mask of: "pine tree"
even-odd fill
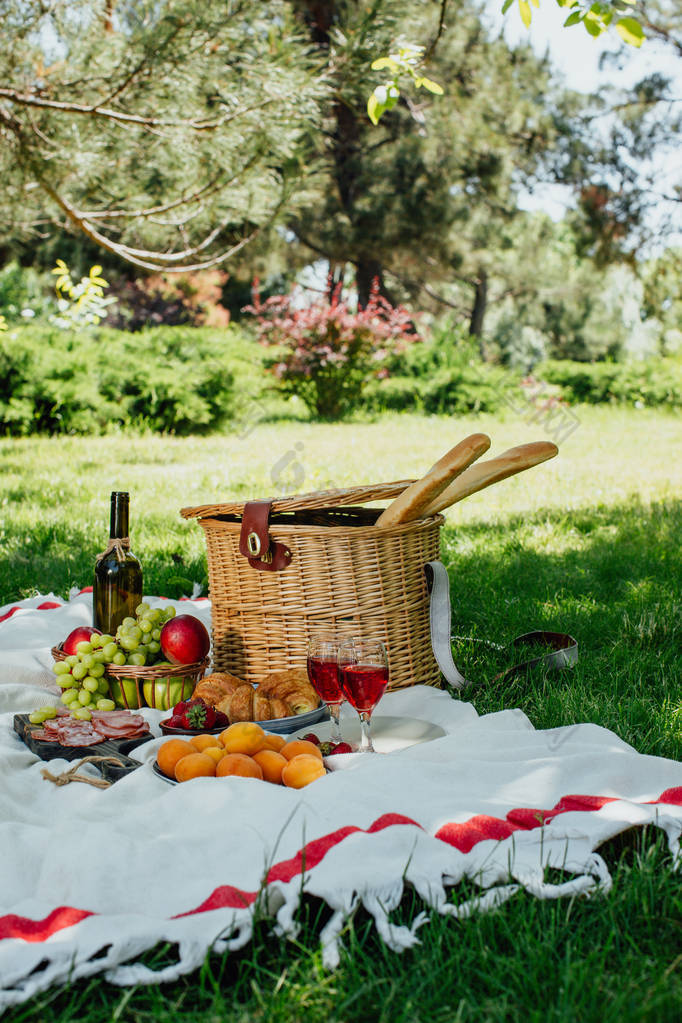
[[[3,180],[0,208],[5,237],[31,237],[53,222],[79,232],[110,253],[144,269],[202,268],[222,262],[236,253],[291,200],[304,171],[306,145],[317,118],[318,100],[324,87],[284,1],[212,3],[183,0],[0,0],[3,45],[0,57],[0,167]]]

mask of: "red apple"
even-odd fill
[[[67,656],[76,654],[76,647],[79,642],[88,641],[93,634],[102,635],[101,630],[91,627],[82,626],[75,629],[66,637],[62,644],[62,650]]]
[[[210,646],[210,638],[207,630],[201,621],[192,615],[179,615],[166,622],[162,628],[159,641],[164,658],[174,664],[179,665],[191,664],[202,660],[208,653]]]

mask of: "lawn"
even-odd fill
[[[682,759],[682,434],[680,418],[650,410],[577,409],[577,424],[555,460],[470,498],[448,512],[442,547],[451,578],[456,662],[475,685],[465,694],[481,713],[518,705],[539,728],[587,720],[606,726],[644,753]],[[615,886],[608,895],[543,903],[521,893],[495,913],[459,923],[436,918],[420,932],[423,944],[399,957],[385,950],[362,914],[356,915],[345,938],[347,951],[336,974],[322,971],[316,940],[327,910],[312,901],[305,902],[298,942],[279,942],[260,927],[250,948],[226,958],[210,957],[201,971],[168,987],[118,990],[97,979],[43,996],[6,1014],[6,1020],[71,1021],[298,1021],[505,1021],[678,1020],[682,1003],[682,894],[660,835],[632,832],[600,849],[612,871]],[[505,418],[454,419],[407,416],[327,426],[293,421],[237,425],[237,435],[184,440],[151,436],[6,440],[0,441],[0,604],[40,591],[62,593],[91,583],[93,560],[106,541],[109,490],[130,489],[133,548],[144,564],[147,592],[178,596],[207,581],[203,533],[177,513],[188,505],[421,475],[443,451],[474,429],[490,432],[493,452],[543,436],[542,429],[510,414]],[[533,627],[571,632],[580,642],[580,662],[572,672],[544,677],[540,671],[495,687],[484,683],[509,662],[508,655],[477,641],[490,638],[504,642]],[[408,896],[399,912],[411,919],[422,907]],[[161,963],[168,951],[159,947],[147,961]]]

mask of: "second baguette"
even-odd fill
[[[412,484],[395,499],[378,518],[375,525],[386,528],[417,519],[423,512],[453,480],[490,447],[491,441],[487,435],[479,433],[469,436],[457,444],[435,463],[424,477]]]
[[[511,449],[494,458],[479,463],[470,468],[432,500],[426,509],[425,515],[436,515],[446,508],[496,482],[500,481],[556,456],[559,448],[551,441],[539,441],[527,443]]]

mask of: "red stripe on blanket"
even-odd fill
[[[77,924],[82,920],[94,914],[89,911],[79,910],[72,907],[62,906],[55,909],[44,918],[40,920],[32,920],[28,918],[10,914],[0,918],[0,940],[8,938],[20,939],[29,942],[39,942],[47,940],[54,933]]]
[[[351,834],[360,833],[372,834],[394,825],[409,825],[417,827],[422,827],[415,821],[402,815],[390,813],[378,818],[366,831],[356,826],[347,826],[307,844],[293,857],[274,866],[267,874],[267,884],[276,881],[288,882],[306,870],[314,868],[334,846],[338,844]]]
[[[618,801],[617,797],[600,797],[585,795],[569,795],[564,797],[550,810],[546,811],[529,808],[518,808],[510,811],[504,819],[483,815],[477,815],[462,823],[445,824],[434,836],[466,853],[481,840],[503,840],[516,831],[533,829],[565,812],[596,812],[606,804]],[[355,826],[347,826],[309,843],[293,857],[273,866],[267,876],[267,883],[278,881],[286,883],[319,863],[329,851],[350,835],[359,833],[372,834],[391,826],[408,825],[424,830],[420,823],[400,814],[390,813],[381,816],[366,829]],[[29,941],[43,941],[58,931],[74,925],[94,913],[69,907],[58,907],[42,920],[36,921],[10,914],[0,918],[0,939],[17,938]],[[221,908],[247,908],[256,901],[258,894],[227,885],[218,887],[196,908],[171,917],[175,919]],[[647,801],[639,805],[654,805],[660,803],[682,805],[682,786],[664,791],[658,799]]]
[[[561,798],[551,810],[545,810],[530,808],[520,808],[509,811],[503,820],[485,815],[477,815],[462,823],[447,823],[436,832],[435,837],[453,846],[463,853],[468,853],[478,842],[489,840],[499,841],[507,838],[515,832],[532,830],[552,821],[558,815],[569,812],[596,812],[608,803],[617,801],[615,797],[599,797],[584,795],[569,795]],[[662,796],[658,799],[649,802],[654,803],[665,801]]]
[[[61,603],[49,601],[48,600],[35,608],[41,610],[55,609],[63,606]],[[18,606],[14,606],[7,612],[0,617],[0,623],[8,619],[23,608]],[[32,609],[23,609],[27,611]]]
[[[254,903],[257,897],[257,892],[249,892],[227,885],[215,889],[207,899],[197,907],[184,913],[175,915],[172,919],[177,919],[199,913],[217,909],[230,908],[238,909],[247,908]]]

